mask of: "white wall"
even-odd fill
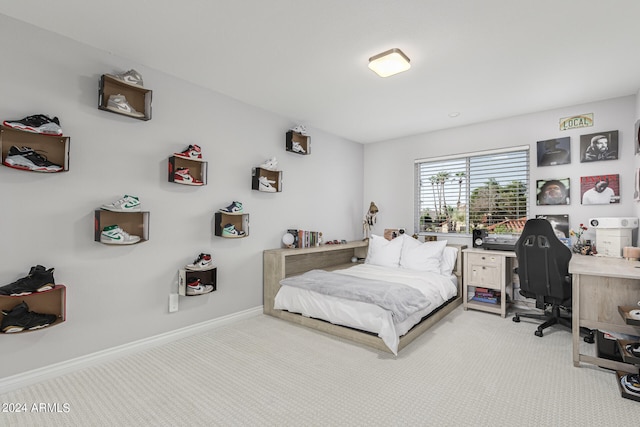
[[[36,332],[0,336],[2,352],[0,379],[6,377],[262,305],[262,250],[280,246],[280,238],[288,227],[322,231],[326,239],[360,239],[363,213],[363,146],[311,128],[312,155],[302,156],[285,151],[285,132],[296,122],[244,104],[135,63],[0,15],[0,39],[4,41],[0,74],[0,119],[5,120],[41,113],[59,116],[65,135],[71,136],[70,171],[56,174],[41,174],[0,167],[0,261],[0,286],[24,276],[36,263],[55,268],[55,281],[67,285],[67,322]],[[140,196],[144,210],[150,211],[149,241],[126,247],[107,246],[93,241],[93,210],[125,194]],[[97,109],[100,75],[132,68],[141,72],[146,87],[153,89],[153,120],[144,122]],[[179,312],[168,314],[168,294],[177,291],[177,270],[191,261],[201,252],[211,252],[218,269],[218,291],[204,297],[181,297]],[[173,152],[182,150],[189,144],[200,144],[209,167],[208,186],[190,187],[167,183],[167,159]],[[231,240],[213,236],[213,212],[235,200],[241,201],[250,217],[250,237]],[[283,192],[275,194],[251,191],[251,169],[275,154],[283,174]]]
[[[639,216],[638,204],[634,200],[634,168],[638,161],[635,155],[634,128],[635,119],[640,113],[636,113],[636,95],[619,98],[461,127],[389,141],[365,145],[364,201],[374,200],[380,210],[373,233],[381,234],[385,228],[404,228],[414,231],[414,160],[418,159],[507,147],[529,145],[531,156],[530,218],[540,214],[568,214],[571,228],[575,229],[581,223],[586,223],[590,217],[605,216]],[[620,204],[581,206],[579,189],[580,177],[601,174],[619,174],[621,198]],[[619,130],[619,159],[592,163],[580,163],[579,157],[580,135],[609,130]],[[535,206],[535,180],[563,178],[571,179],[571,204],[566,206]],[[537,167],[536,152],[536,141],[571,136],[571,164],[554,166]],[[584,113],[594,113],[594,126],[566,131],[559,131],[559,119]],[[454,238],[446,235],[447,240],[471,244],[471,238]],[[585,233],[586,239],[596,239],[592,229]]]

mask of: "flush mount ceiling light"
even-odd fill
[[[369,63],[368,67],[381,77],[387,77],[408,70],[410,67],[410,60],[399,48],[393,48],[389,50],[369,58]]]

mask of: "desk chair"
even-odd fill
[[[514,313],[513,322],[520,322],[520,317],[539,319],[544,321],[535,332],[536,336],[542,337],[544,329],[557,324],[571,329],[572,278],[568,271],[568,265],[572,255],[571,250],[558,239],[550,223],[545,219],[529,219],[526,223],[520,237],[515,245],[515,251],[518,262],[517,272],[520,283],[520,295],[536,300],[536,308],[543,310],[542,314],[526,313]],[[585,342],[593,342],[593,332],[583,327],[581,332],[586,335]],[[562,308],[570,314],[564,316],[560,313]]]

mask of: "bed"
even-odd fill
[[[422,242],[405,235],[390,240],[374,235],[367,241],[302,249],[277,249],[264,251],[264,313],[395,354],[462,303],[462,245],[448,245],[446,241]],[[301,279],[305,282],[329,283],[342,293],[341,282],[355,282],[354,286],[370,283],[373,290],[377,286],[392,286],[402,293],[413,295],[410,308],[403,313],[371,299],[373,295],[367,295],[364,300],[311,288],[312,284],[294,284]],[[358,258],[361,262],[351,263],[352,257]],[[422,299],[429,302],[424,306]]]

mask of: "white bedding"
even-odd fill
[[[407,332],[424,317],[457,294],[457,285],[455,276],[447,276],[432,272],[418,271],[394,267],[386,267],[368,264],[360,264],[347,269],[333,271],[337,273],[376,280],[385,280],[404,284],[420,290],[431,303],[427,308],[416,313],[400,323],[394,323],[393,318],[390,312],[376,305],[351,300],[347,300],[303,289],[287,286],[281,286],[275,298],[274,308],[302,314],[302,315],[328,321],[332,323],[354,328],[377,334],[392,352],[397,355],[399,338]]]

